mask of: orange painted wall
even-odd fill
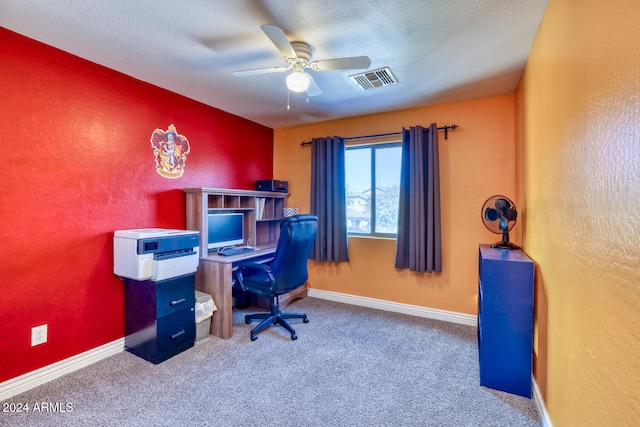
[[[143,227],[185,228],[183,187],[210,186],[253,189],[255,180],[272,176],[272,130],[89,62],[0,28],[0,80],[2,89],[0,145],[2,149],[0,180],[0,368],[0,382],[124,337],[122,283],[113,274],[112,238],[114,230]],[[166,129],[172,123],[190,140],[191,150],[187,157],[184,175],[177,179],[167,179],[157,174],[150,136],[156,128]],[[31,327],[47,323],[48,343],[30,347]],[[251,138],[237,136],[238,129]]]
[[[289,181],[291,196],[287,204],[299,207],[301,212],[308,212],[310,204],[310,179],[311,149],[299,144],[319,136],[336,135],[348,137],[400,131],[404,127],[420,124],[425,126],[435,122],[440,126],[457,123],[461,128],[449,134],[449,139],[445,141],[443,132],[439,134],[442,210],[443,254],[443,272],[439,274],[418,274],[396,269],[394,265],[395,240],[356,238],[349,238],[350,263],[331,264],[325,263],[311,263],[309,284],[312,288],[474,315],[477,313],[477,280],[478,244],[496,242],[500,237],[487,231],[480,219],[481,206],[488,196],[499,193],[515,198],[514,161],[514,98],[512,94],[425,107],[278,129],[274,133],[274,178]],[[512,240],[517,241],[517,224]]]
[[[575,426],[636,426],[640,418],[640,5],[637,0],[585,1],[551,0],[531,51],[524,75],[516,92],[518,193],[526,216],[523,238],[525,251],[537,262],[536,303],[535,376],[554,427]]]

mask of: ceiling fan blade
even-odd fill
[[[310,82],[309,87],[306,92],[309,97],[313,97],[318,96],[322,94],[322,91],[313,78],[309,73],[305,73],[308,75]]]
[[[349,57],[315,61],[310,64],[311,68],[318,71],[325,70],[335,70],[358,69],[365,69],[370,67],[371,61],[368,56],[360,56],[358,57]]]
[[[232,72],[233,75],[241,77],[251,76],[277,72],[283,72],[289,69],[289,67],[272,67],[268,68],[255,69],[236,71]]]
[[[282,29],[278,27],[273,25],[265,24],[260,27],[278,49],[282,55],[286,58],[296,58],[297,55],[291,44]]]

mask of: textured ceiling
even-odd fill
[[[16,32],[134,77],[273,128],[458,100],[514,92],[548,0],[404,0],[394,1],[364,0],[356,1],[334,0],[191,0],[178,2],[171,0],[0,0],[0,25]],[[366,91],[359,90],[348,77],[361,71],[310,71],[323,93],[310,99],[304,94],[288,93],[285,84],[286,72],[246,77],[233,76],[232,71],[288,65],[282,55],[261,29],[261,24],[273,24],[283,29],[289,39],[305,41],[313,47],[313,60],[365,55],[371,58],[371,70],[389,66],[399,84]]]

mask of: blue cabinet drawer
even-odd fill
[[[138,356],[155,364],[159,363],[193,346],[195,339],[195,317],[193,309],[187,309],[158,319],[153,325],[130,334],[125,339],[125,346],[128,351]]]
[[[195,337],[195,317],[193,309],[187,309],[170,315],[159,318],[157,322],[157,338],[156,336],[157,346],[156,351],[160,357],[168,358],[194,345]]]
[[[195,303],[195,283],[194,275],[189,275],[156,282],[156,316],[159,318],[179,311],[189,307],[194,307]]]

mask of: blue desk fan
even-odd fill
[[[509,241],[509,231],[515,226],[517,218],[517,211],[515,205],[510,199],[505,196],[499,195],[495,195],[488,198],[484,203],[481,212],[483,223],[488,230],[497,234],[502,234],[502,240],[490,246],[494,248],[511,249],[520,249],[520,247],[514,244]]]

